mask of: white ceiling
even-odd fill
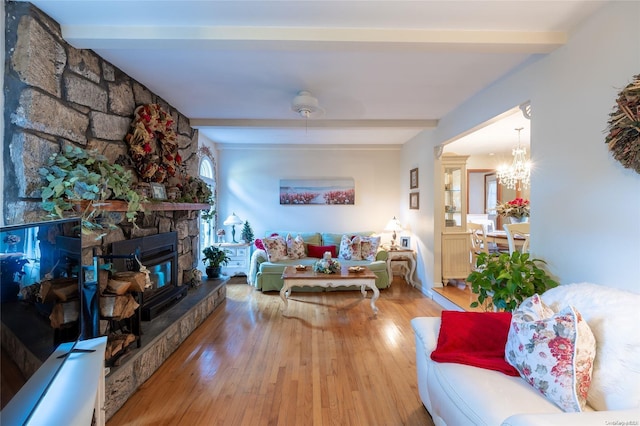
[[[576,0],[536,1],[415,1],[269,1],[47,0],[30,1],[61,24],[64,38],[74,47],[91,49],[155,92],[191,119],[191,124],[223,147],[227,144],[402,144],[424,129],[437,126],[437,120],[535,54],[546,54],[561,46],[575,26],[605,2]],[[310,90],[326,113],[306,121],[290,109],[292,100],[299,90]],[[508,132],[509,144],[513,146],[516,125],[507,124]]]

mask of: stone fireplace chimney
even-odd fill
[[[5,155],[4,174],[4,219],[6,224],[41,220],[45,213],[40,207],[40,187],[42,183],[38,170],[51,154],[67,144],[96,150],[112,161],[131,167],[125,140],[136,106],[153,103],[159,104],[172,118],[179,153],[189,176],[198,176],[197,131],[191,128],[187,118],[161,98],[92,51],[75,49],[62,39],[59,25],[28,2],[7,2],[6,6],[7,24],[6,39],[8,71],[5,75],[5,110],[9,119],[5,122],[5,153],[10,153],[10,161]],[[125,221],[98,241],[83,237],[83,265],[93,264],[93,253],[106,254],[114,242],[175,231],[177,238],[177,286],[184,285],[183,273],[197,266],[199,250],[198,207],[174,209],[166,206],[159,210],[151,209],[139,215],[136,228]]]

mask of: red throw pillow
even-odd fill
[[[337,258],[337,249],[335,245],[323,246],[308,244],[307,247],[308,257],[322,258],[325,252],[330,251],[332,254],[332,258]]]
[[[436,349],[431,353],[431,359],[438,362],[458,363],[498,371],[511,376],[519,376],[518,371],[505,361],[505,348],[512,315],[508,312],[472,312],[442,311],[441,325]]]
[[[257,250],[258,249],[265,250],[265,247],[262,240],[260,239],[256,239],[254,242],[254,244]]]

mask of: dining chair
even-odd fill
[[[485,228],[480,224],[469,222],[467,224],[467,230],[470,234],[471,242],[471,247],[474,252],[479,252],[483,251],[488,253],[488,247],[486,241]]]
[[[486,238],[486,234],[487,230],[483,225],[475,223],[469,222],[467,224],[467,230],[470,234],[470,239],[471,243],[470,248],[470,256],[471,270],[475,270],[477,255],[482,252],[489,253],[489,247]]]
[[[517,234],[521,235],[525,237],[524,243],[519,251],[523,253],[528,253],[529,251],[530,223],[518,223],[516,224],[504,224],[503,227],[506,233],[509,249],[509,254],[512,254],[516,249],[514,240],[514,236]]]

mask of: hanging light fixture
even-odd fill
[[[325,112],[319,105],[318,100],[308,91],[303,90],[298,92],[297,96],[292,101],[291,109],[297,113],[305,119],[305,129],[308,123],[308,118],[321,115]]]
[[[501,166],[497,171],[497,177],[500,184],[510,189],[515,189],[520,190],[528,188],[530,184],[530,162],[526,157],[526,148],[521,147],[520,133],[523,129],[522,127],[514,129],[518,132],[518,146],[512,150],[513,160],[511,166]]]

